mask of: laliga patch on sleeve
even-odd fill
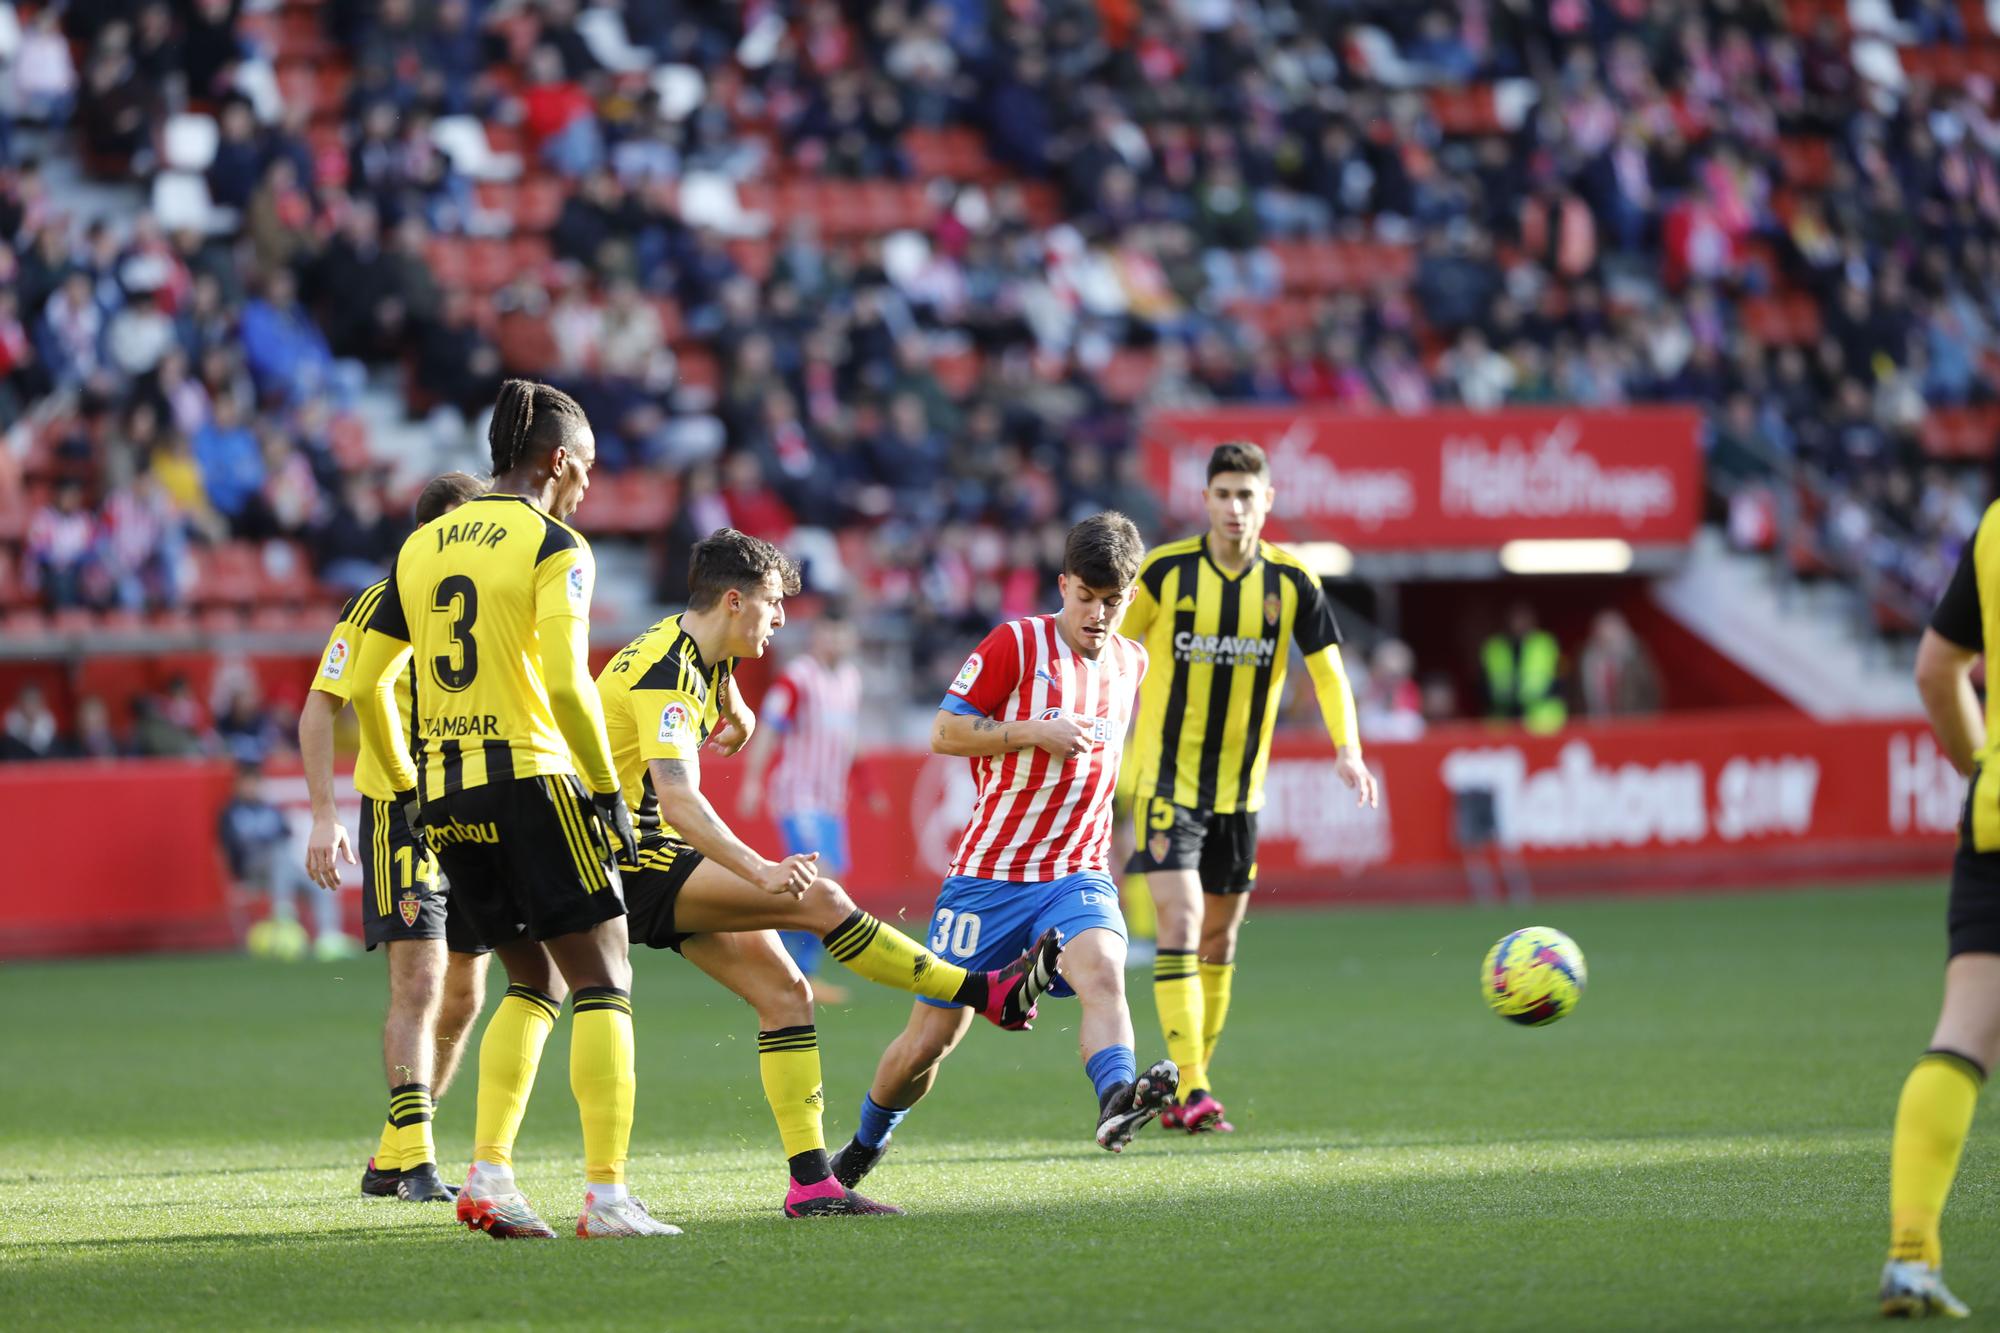
[[[575,565],[568,570],[567,581],[568,599],[574,608],[587,609],[589,601],[588,575],[582,565]]]
[[[330,680],[338,680],[342,678],[350,655],[350,649],[346,638],[337,638],[329,645],[322,671],[323,678]]]
[[[658,737],[658,742],[664,744],[687,739],[691,729],[689,711],[683,703],[673,702],[664,706],[661,716]]]
[[[983,668],[983,659],[979,653],[973,652],[967,659],[950,688],[950,692],[963,696],[967,694],[978,678]]]

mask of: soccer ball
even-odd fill
[[[1480,982],[1485,1002],[1497,1013],[1513,1022],[1530,1026],[1549,1025],[1573,1011],[1587,982],[1587,967],[1580,949],[1568,936],[1551,927],[1527,927],[1504,936],[1488,952],[1482,964]]]

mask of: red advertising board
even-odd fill
[[[1208,456],[1217,443],[1248,439],[1268,452],[1277,493],[1272,532],[1281,539],[1337,541],[1355,550],[1488,549],[1512,539],[1619,538],[1637,546],[1681,545],[1689,541],[1700,517],[1702,479],[1698,413],[1685,409],[1442,411],[1415,416],[1360,414],[1305,407],[1258,407],[1155,413],[1142,430],[1148,477],[1177,520],[1199,517]]]
[[[1832,877],[1883,871],[1946,872],[1964,788],[1920,721],[1826,723],[1789,714],[1740,714],[1575,728],[1551,737],[1466,726],[1368,751],[1384,793],[1380,809],[1359,811],[1333,773],[1324,739],[1281,737],[1274,751],[1261,827],[1260,892],[1275,903],[1463,899],[1468,893],[1464,854],[1454,838],[1454,794],[1473,787],[1491,793],[1501,847],[1540,891],[1591,892],[1745,886],[1784,876]],[[0,955],[183,946],[226,939],[223,879],[213,829],[229,783],[224,765],[152,762],[117,765],[19,765],[0,767],[0,844],[13,850],[0,889]],[[948,864],[973,802],[967,762],[900,750],[869,755],[882,806],[854,809],[848,885],[862,902],[892,917],[920,920]],[[708,763],[703,787],[752,844],[776,853],[778,837],[768,818],[738,819],[739,761]],[[276,778],[272,795],[297,809],[296,834],[304,836],[303,780]]]

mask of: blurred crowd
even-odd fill
[[[0,716],[0,761],[14,760],[220,757],[259,770],[268,760],[296,755],[293,733],[296,707],[268,699],[254,674],[244,669],[219,669],[206,698],[184,675],[173,675],[161,689],[135,691],[125,698],[120,716],[100,694],[84,693],[67,722],[59,717],[42,685],[31,681],[21,686]]]
[[[1922,454],[1918,429],[1931,406],[1983,402],[2000,298],[2000,120],[1985,81],[1944,88],[1857,69],[1847,32],[1830,16],[1796,30],[1779,0],[1542,5],[1516,0],[849,1],[331,0],[327,37],[353,59],[332,149],[305,98],[276,96],[234,0],[82,0],[18,22],[6,101],[14,118],[74,124],[87,160],[149,171],[161,112],[187,104],[213,110],[221,139],[205,183],[236,231],[164,234],[146,219],[80,229],[51,206],[32,163],[15,161],[0,188],[0,416],[15,418],[54,390],[82,405],[59,453],[66,478],[37,513],[26,563],[49,604],[170,605],[184,585],[188,546],[227,537],[298,539],[336,588],[367,581],[396,540],[376,473],[333,447],[332,426],[366,366],[402,365],[460,461],[502,368],[494,321],[522,315],[548,327],[555,378],[590,407],[605,467],[671,474],[679,500],[658,561],[658,594],[675,596],[687,542],[722,521],[799,547],[818,591],[864,584],[869,604],[907,625],[926,689],[981,628],[1036,601],[1067,521],[1110,504],[1164,536],[1134,454],[1135,407],[1299,401],[1411,413],[1441,404],[1694,402],[1708,409],[1716,511],[1742,546],[1785,549],[1920,607],[1936,594],[1979,510],[1987,478]],[[427,261],[437,235],[506,236],[524,224],[480,206],[481,158],[444,131],[465,115],[518,132],[529,181],[561,184],[547,233],[552,258],[477,301]],[[927,182],[926,214],[895,233],[829,236],[812,216],[756,214],[738,199],[784,175],[880,181],[918,176],[914,132],[976,127],[999,178]],[[1302,297],[1280,258],[1292,242],[1317,237],[1408,257]],[[1911,1],[1896,41],[1962,42],[1957,9]],[[1150,368],[1133,405],[1109,391],[1108,367],[1137,353]],[[1495,88],[1465,124],[1431,94]],[[1812,312],[1802,327],[1774,331],[1761,312],[1796,297]],[[27,57],[69,39],[75,69]],[[685,372],[693,349],[716,362],[712,387]],[[1022,182],[1054,183],[1055,209],[1038,209]],[[745,237],[768,247],[769,270],[744,262]]]

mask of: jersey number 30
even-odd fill
[[[461,574],[454,574],[442,579],[433,591],[432,610],[451,615],[452,652],[433,657],[433,670],[438,683],[449,692],[461,692],[473,683],[478,669],[476,642],[472,634],[478,611],[477,589],[471,577]]]
[[[948,953],[961,958],[971,956],[977,950],[982,922],[977,914],[969,912],[955,912],[951,909],[939,909],[928,944],[934,953]]]

